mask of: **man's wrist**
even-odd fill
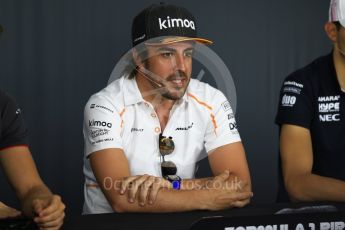
[[[166,175],[168,176],[163,177],[171,183],[171,188],[176,190],[180,190],[181,188],[181,181],[182,181],[180,177],[176,175]]]

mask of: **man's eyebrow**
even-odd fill
[[[157,49],[156,52],[168,51],[171,52],[176,52],[176,50],[172,48],[166,47],[161,47]],[[190,51],[194,51],[194,47],[192,47],[185,49],[184,52]]]
[[[176,50],[172,48],[166,47],[161,47],[157,49],[156,52],[168,51],[171,52],[176,52]]]
[[[192,47],[185,49],[184,52],[189,51],[194,51],[194,47]]]

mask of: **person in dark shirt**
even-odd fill
[[[286,78],[281,89],[279,107],[276,122],[280,127],[280,155],[281,159],[280,186],[278,196],[278,202],[291,200],[296,201],[345,201],[345,73],[345,0],[332,0],[330,5],[329,20],[325,25],[325,30],[333,45],[331,54],[317,59],[307,66],[293,73]]]
[[[19,216],[23,214],[33,219],[41,229],[45,229],[54,230],[59,229],[62,225],[65,214],[64,212],[65,206],[58,195],[53,194],[42,181],[38,173],[30,152],[27,139],[27,130],[22,119],[21,111],[12,98],[0,90],[0,164],[22,205],[22,212],[16,210],[5,205],[4,203],[0,202],[0,219],[15,217]],[[0,32],[3,30],[0,25]]]

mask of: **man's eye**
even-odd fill
[[[166,58],[169,58],[173,56],[173,53],[169,52],[165,52],[160,54],[162,55],[162,56]]]
[[[193,52],[186,52],[185,55],[187,57],[192,57],[193,56]]]

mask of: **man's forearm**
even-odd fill
[[[292,181],[287,185],[287,189],[290,197],[293,201],[338,201],[345,202],[345,182],[343,181],[332,178],[320,176],[315,174],[308,174],[310,175],[301,176],[296,179]]]
[[[206,177],[208,178],[189,179],[185,179],[181,181],[181,190],[205,189],[211,189],[214,187],[212,186],[217,186],[217,184],[215,184],[211,181],[215,178],[213,177]],[[242,191],[251,191],[251,185],[250,181],[244,181],[235,175],[231,175],[228,180],[228,186],[235,190]]]
[[[200,189],[205,188],[209,180],[210,181],[215,177],[207,177],[207,178],[189,179],[183,179],[181,182],[181,190],[187,190]]]
[[[196,210],[207,209],[207,203],[205,202],[207,194],[207,190],[196,190],[198,189],[190,190],[177,190],[162,188],[159,192],[155,201],[154,204],[147,204],[144,206],[140,206],[137,198],[133,203],[129,203],[125,195],[119,196],[115,203],[112,206],[114,211],[119,212],[175,212]]]

